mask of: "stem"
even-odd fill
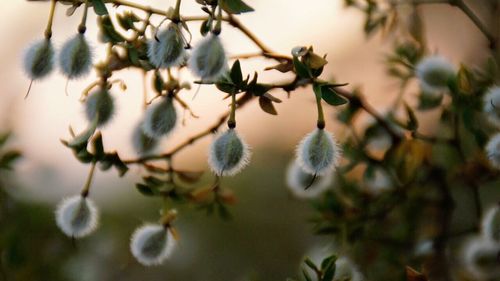
[[[219,4],[218,8],[218,12],[216,25],[212,31],[212,33],[215,35],[219,35],[221,33],[222,25],[222,9]]]
[[[230,129],[232,129],[236,127],[236,117],[235,119],[236,111],[236,94],[234,93],[233,92],[231,102],[231,106],[230,115],[227,124]]]
[[[89,2],[89,0],[86,0],[85,3],[82,19],[80,24],[78,27],[78,31],[80,34],[84,34],[86,31],[86,24],[88,12]]]
[[[95,170],[96,164],[95,160],[91,163],[91,167],[88,175],[87,180],[81,192],[81,196],[83,197],[87,197],[89,193],[91,185]]]
[[[52,0],[49,14],[49,18],[47,24],[45,32],[45,37],[46,39],[50,39],[52,36],[52,27],[56,4],[57,0]]]
[[[180,20],[180,10],[181,0],[177,0],[175,8],[174,13],[171,20],[173,21],[171,22],[178,23]]]
[[[487,27],[481,20],[470,8],[464,1],[465,0],[449,0],[450,5],[455,6],[460,9],[463,13],[469,17],[469,18],[483,34],[488,40],[490,45],[490,47],[492,50],[496,49],[496,40],[495,36],[491,33]]]
[[[316,101],[318,114],[317,127],[317,128],[321,130],[325,128],[325,121],[323,108],[321,102],[321,97],[316,96]]]

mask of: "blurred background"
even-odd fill
[[[94,76],[68,83],[66,96],[66,79],[56,73],[32,86],[29,98],[23,99],[30,82],[22,70],[22,59],[25,48],[34,40],[42,38],[49,10],[48,2],[0,1],[1,20],[0,33],[4,43],[0,47],[4,66],[0,70],[0,131],[13,131],[13,140],[9,145],[22,151],[23,157],[13,172],[1,173],[1,180],[10,200],[2,202],[1,247],[1,280],[243,280],[277,281],[296,276],[304,255],[327,255],[337,248],[330,236],[314,236],[309,221],[313,210],[309,202],[293,198],[285,185],[285,173],[288,163],[293,159],[295,146],[305,134],[315,129],[316,115],[314,93],[308,88],[296,90],[289,99],[285,92],[276,91],[272,94],[284,101],[276,107],[279,113],[277,117],[263,113],[255,102],[237,111],[238,130],[252,148],[252,161],[248,168],[234,178],[224,179],[223,185],[234,190],[239,201],[230,209],[234,219],[225,221],[188,206],[181,207],[176,225],[181,236],[175,255],[161,267],[144,268],[135,261],[129,251],[129,237],[133,230],[144,222],[156,221],[162,204],[161,199],[144,197],[133,186],[145,172],[136,166],[124,178],[119,178],[114,170],[96,173],[91,195],[101,210],[101,227],[94,235],[74,243],[62,234],[55,225],[53,210],[60,199],[79,192],[87,176],[88,167],[75,160],[72,152],[61,144],[60,139],[69,139],[68,126],[79,132],[86,127],[80,96],[83,89],[94,80]],[[328,65],[322,76],[351,84],[347,88],[360,87],[369,102],[380,112],[387,112],[398,92],[398,83],[387,76],[383,62],[392,45],[380,34],[368,38],[363,32],[363,15],[354,9],[345,9],[341,0],[312,0],[307,2],[296,0],[248,0],[256,11],[238,17],[264,42],[278,53],[289,54],[294,46],[312,45],[317,54],[327,54]],[[456,64],[460,62],[473,66],[482,64],[487,58],[487,42],[472,23],[459,11],[443,4],[420,7],[427,33],[430,49],[442,54]],[[113,76],[127,81],[126,91],[114,90],[118,108],[114,121],[103,130],[105,147],[116,149],[123,159],[135,158],[131,142],[132,130],[142,116],[142,72],[125,70]],[[203,86],[195,99],[191,101],[194,91],[184,96],[200,119],[189,118],[160,148],[165,151],[216,121],[227,108],[227,99],[212,86]],[[206,151],[212,137],[207,137],[188,148],[174,159],[177,167],[194,170],[207,170]],[[80,10],[72,18],[65,15],[65,7],[59,6],[54,20],[53,39],[57,47],[76,32]],[[229,55],[256,52],[253,44],[231,27],[223,27],[222,39]],[[263,81],[285,81],[292,76],[262,69],[275,63],[261,58],[242,62],[243,73],[259,72]],[[97,40],[96,17],[89,12],[88,37],[94,45],[96,61],[103,58],[104,48]],[[327,108],[327,128],[342,140],[350,131],[335,120],[336,109]],[[183,1],[182,14],[200,15],[199,6],[192,1]],[[166,8],[175,4],[175,0],[134,1],[160,8]],[[420,116],[424,133],[437,129],[428,123],[437,115],[432,113]],[[471,1],[471,5],[481,14],[487,14],[487,8],[478,1]],[[198,33],[199,23],[191,23],[195,42],[201,37]],[[417,86],[412,84],[406,98],[413,101]],[[360,126],[371,121],[366,115],[357,120]],[[184,78],[189,81],[190,74],[186,72]]]

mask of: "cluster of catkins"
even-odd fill
[[[416,75],[420,83],[422,94],[431,97],[436,97],[441,95],[448,90],[449,81],[456,75],[455,67],[444,58],[438,55],[434,55],[423,59],[419,62],[415,69]],[[500,131],[500,87],[495,86],[490,88],[484,96],[483,101],[483,112],[488,121]],[[500,169],[500,132],[497,133],[491,137],[485,148],[487,156],[492,166],[497,169]]]
[[[92,50],[82,30],[73,37],[66,41],[62,46],[58,57],[60,69],[62,74],[69,79],[74,79],[82,77],[90,73],[92,65]],[[56,52],[50,37],[47,37],[32,44],[25,53],[24,62],[24,67],[26,74],[30,77],[32,81],[40,80],[48,76],[54,69],[54,64]]]
[[[186,43],[178,23],[172,22],[156,33],[153,39],[148,41],[148,57],[151,64],[157,69],[163,69],[187,65],[194,75],[204,82],[215,82],[228,71],[226,53],[219,37],[219,31],[209,33],[198,43],[190,54],[186,50]],[[288,180],[294,191],[307,197],[320,194],[331,181],[334,168],[339,162],[340,150],[332,134],[322,128],[318,128],[303,139],[297,150],[297,156]],[[160,100],[148,108],[142,120],[133,132],[133,146],[140,155],[150,153],[156,146],[160,138],[170,136],[178,122],[178,114],[174,103],[176,98],[172,92],[161,96]],[[217,135],[209,150],[208,160],[211,170],[218,176],[231,176],[237,174],[247,165],[250,155],[249,147],[236,131],[235,120],[231,121],[227,130]],[[89,197],[88,187],[81,194],[63,200],[58,206],[56,212],[56,223],[66,235],[75,238],[85,237],[95,231],[98,225],[98,210],[95,203]],[[146,224],[135,231],[131,239],[131,252],[141,264],[148,265],[160,264],[172,253],[175,243],[171,233],[169,223],[165,224]],[[62,45],[59,57],[61,72],[69,79],[80,78],[90,73],[93,64],[91,48],[84,35],[86,28],[79,28],[79,33]],[[89,122],[101,128],[110,122],[115,112],[115,103],[106,77],[102,77],[101,82],[87,97],[85,103],[85,115]],[[26,52],[24,64],[25,71],[32,81],[43,79],[54,70],[55,49],[50,38],[51,34],[43,40],[35,43]]]
[[[465,245],[463,255],[467,270],[474,275],[474,277],[483,280],[491,280],[500,278],[500,266],[498,266],[498,255],[500,252],[500,206],[497,205],[489,210],[483,219],[482,228],[482,235],[472,239]],[[421,88],[424,95],[439,96],[448,89],[449,80],[455,76],[455,68],[445,58],[438,56],[432,56],[423,59],[416,67],[416,75],[420,82]],[[489,122],[500,130],[500,87],[494,86],[489,89],[484,96],[483,101],[483,113]],[[486,155],[489,160],[492,167],[500,170],[500,133],[496,132],[490,139],[485,148]]]
[[[490,209],[485,215],[482,222],[482,231],[481,235],[471,238],[465,245],[463,249],[463,259],[467,269],[475,278],[482,280],[498,280],[500,276],[499,256],[500,250],[500,205],[496,205]]]

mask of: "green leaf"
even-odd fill
[[[294,56],[293,58],[293,62],[296,74],[300,77],[303,78],[311,78],[312,76],[310,69],[303,63],[297,58],[299,57]]]
[[[333,106],[337,106],[347,104],[348,100],[338,94],[332,89],[328,86],[326,85],[321,87],[322,97],[323,100],[329,104]]]
[[[259,104],[262,110],[267,113],[273,115],[278,115],[273,103],[271,100],[264,96],[260,96],[259,99]]]
[[[1,133],[0,136],[0,147],[1,147],[7,142],[10,137],[10,133]]]
[[[118,22],[121,27],[126,30],[136,29],[135,28],[134,23],[140,21],[140,18],[132,12],[130,11],[125,11],[124,14],[118,15],[117,16]]]
[[[254,9],[241,0],[219,0],[219,4],[222,9],[228,13],[233,14],[238,14],[243,13],[250,12],[254,11]]]
[[[98,121],[98,117],[96,116],[92,122],[86,130],[80,134],[75,137],[74,139],[67,143],[67,146],[74,148],[83,147],[87,145],[88,141],[92,136],[97,128]]]
[[[319,271],[319,270],[313,261],[308,257],[306,257],[304,261],[304,264],[308,266],[310,268],[315,271]]]
[[[108,15],[108,11],[103,1],[104,0],[91,0],[94,8],[95,13],[100,16],[107,15]]]
[[[418,120],[413,110],[410,106],[405,103],[405,107],[407,111],[408,115],[407,128],[412,131],[416,130],[418,128],[419,124]]]
[[[14,162],[15,161],[21,157],[21,153],[18,151],[12,150],[14,151],[9,151],[4,154],[0,156],[0,169],[11,169]]]
[[[139,64],[139,55],[137,49],[132,46],[133,45],[128,45],[127,48],[128,52],[128,56],[129,60],[132,64],[137,65]]]
[[[305,280],[307,281],[311,281],[313,280],[309,274],[304,268],[302,271],[302,272]]]
[[[231,69],[230,76],[233,83],[238,86],[242,83],[243,80],[241,67],[240,62],[239,60],[236,60],[233,65]]]
[[[146,196],[154,196],[155,194],[155,193],[152,188],[146,185],[138,183],[137,185],[136,183],[136,187],[140,193]]]
[[[106,16],[99,17],[99,26],[102,33],[102,34],[107,41],[114,43],[124,42],[126,40],[125,39],[121,34],[117,32],[109,16],[105,15]]]
[[[96,159],[102,159],[105,155],[102,138],[102,134],[99,132],[98,132],[92,141],[93,152],[95,156]]]

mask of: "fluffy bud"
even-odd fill
[[[72,79],[81,77],[86,75],[90,72],[92,64],[92,56],[91,49],[86,39],[83,34],[78,33],[77,35],[70,39],[63,45],[59,59],[60,59],[60,66],[63,73],[68,79]]]
[[[492,208],[486,213],[482,222],[482,226],[483,234],[489,239],[494,241],[498,243],[500,243],[500,205],[496,205],[496,206]]]
[[[149,108],[146,113],[142,128],[144,133],[148,136],[152,138],[157,138],[168,135],[172,132],[175,127],[177,123],[177,112],[173,103],[173,99],[170,97],[165,97],[159,102]]]
[[[130,246],[133,256],[142,264],[146,266],[159,265],[167,258],[171,255],[175,247],[175,240],[169,231],[163,226],[156,224],[148,224],[139,228],[133,233]]]
[[[91,199],[78,195],[63,200],[58,206],[56,210],[56,222],[59,228],[69,237],[80,238],[88,235],[97,229],[98,221],[98,211],[95,205]]]
[[[333,171],[327,171],[324,175],[320,176],[316,176],[316,179],[312,174],[305,172],[299,164],[295,160],[289,165],[286,176],[287,185],[295,197],[305,199],[316,198],[329,188],[332,182],[333,178]]]
[[[211,170],[216,174],[220,176],[231,176],[238,173],[248,164],[250,156],[250,152],[247,144],[239,136],[234,129],[230,129],[219,135],[211,145],[210,147],[208,160]]]
[[[378,194],[385,191],[390,190],[393,185],[393,183],[389,174],[383,169],[379,168],[375,168],[371,177],[366,176],[365,179],[366,185],[369,191],[375,194]]]
[[[103,88],[99,88],[99,89],[90,94],[87,98],[85,106],[85,110],[86,116],[89,122],[92,122],[98,114],[98,126],[102,126],[106,124],[112,117],[114,113],[114,100],[110,93],[107,89]]]
[[[224,74],[227,68],[227,60],[225,51],[219,37],[213,34],[210,34],[203,39],[194,49],[192,55],[189,60],[188,64],[193,73],[204,80],[212,81],[217,80],[220,76]]]
[[[158,144],[158,140],[154,138],[152,138],[145,134],[142,128],[142,124],[141,122],[134,130],[132,138],[134,150],[139,154],[142,155],[147,154],[153,150],[155,149]]]
[[[486,154],[492,166],[493,166],[498,169],[500,169],[500,133],[498,133],[491,138],[486,146]]]
[[[148,57],[151,63],[158,68],[165,68],[177,66],[183,62],[185,50],[184,49],[184,42],[178,26],[178,25],[172,23],[168,25],[168,27],[160,32],[156,38],[149,41],[148,46]]]
[[[494,87],[490,89],[489,89],[483,99],[483,110],[486,114],[488,119],[491,123],[499,128],[500,128],[500,87]]]
[[[333,170],[338,164],[341,155],[341,151],[333,135],[329,132],[323,129],[316,129],[316,130],[307,135],[301,142],[296,151],[298,163],[303,167],[304,171],[314,175],[323,175],[329,171]]]
[[[476,278],[482,280],[498,280],[500,277],[500,262],[498,258],[500,251],[500,244],[487,239],[477,237],[467,242],[463,251],[464,260],[467,270]]]
[[[24,67],[25,71],[29,77],[33,80],[41,79],[48,75],[53,69],[54,59],[54,48],[50,39],[43,39],[32,44],[27,50],[24,57]]]
[[[448,80],[455,75],[455,70],[453,66],[445,58],[440,56],[434,55],[423,59],[417,64],[415,72],[418,79],[419,79],[421,87],[423,92],[427,93],[438,92],[444,91],[448,89]]]
[[[359,270],[349,259],[345,257],[340,257],[336,262],[336,268],[334,276],[333,281],[342,281],[346,280],[355,281],[359,281],[363,280],[363,276]]]

